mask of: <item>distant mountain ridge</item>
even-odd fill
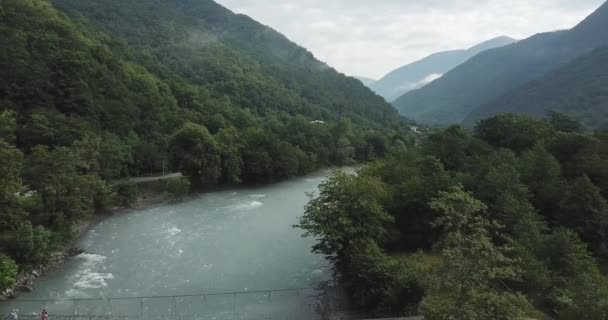
[[[483,52],[449,72],[440,79],[420,89],[407,93],[392,103],[403,114],[421,122],[439,124],[459,123],[475,110],[477,114],[482,114],[482,111],[476,111],[490,101],[506,94],[530,81],[540,78],[597,48],[608,45],[608,4],[604,3],[601,7],[571,30],[539,34],[511,45]]]
[[[391,101],[410,91],[421,87],[440,77],[452,69],[466,61],[477,54],[486,50],[507,45],[516,42],[516,40],[505,36],[501,36],[484,42],[465,50],[453,50],[436,53],[417,61],[399,68],[389,73],[379,80],[371,84],[370,88],[380,95],[384,97],[387,101]]]
[[[369,87],[372,84],[378,80],[376,80],[368,77],[358,76],[354,76],[352,77],[360,81],[365,85]]]
[[[589,53],[546,75],[487,103],[475,110],[465,119],[464,123],[469,126],[473,126],[479,120],[503,113],[523,113],[539,117],[545,116],[549,110],[555,111],[569,115],[580,121],[589,128],[608,128],[608,47],[603,47]]]

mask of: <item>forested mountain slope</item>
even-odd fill
[[[505,47],[486,51],[476,56],[448,73],[438,80],[418,90],[409,92],[392,103],[403,114],[420,121],[439,124],[456,123],[464,120],[468,114],[490,100],[500,96],[530,81],[541,77],[576,58],[604,45],[608,45],[608,4],[604,4],[595,12],[573,29],[566,31],[540,34]]]
[[[417,89],[425,85],[439,77],[483,51],[511,44],[517,41],[508,37],[499,37],[487,41],[465,50],[458,50],[446,51],[433,54],[425,58],[397,69],[389,73],[379,80],[370,85],[370,88],[383,97],[388,101],[392,101],[409,91]]]
[[[541,117],[545,115],[550,110],[561,112],[576,118],[590,128],[608,128],[608,48],[600,48],[560,68],[537,80],[531,82],[499,98],[492,100],[476,110],[467,117],[465,124],[472,125],[477,121],[501,113],[509,112],[514,113],[523,113]]]
[[[83,0],[53,0],[57,6],[69,12],[78,12],[113,34],[126,39],[131,47],[148,51],[164,65],[196,83],[209,84],[220,93],[228,96],[243,107],[261,110],[271,108],[282,108],[291,111],[314,113],[316,117],[328,118],[337,114],[356,118],[360,121],[385,121],[393,117],[394,113],[384,102],[355,80],[338,73],[327,65],[315,59],[310,52],[298,46],[277,32],[243,15],[237,15],[209,0],[195,0],[159,1],[145,0],[130,2],[115,0],[101,1]],[[280,96],[268,97],[260,96],[259,90],[268,95],[283,91]],[[250,74],[255,74],[265,79],[251,79]],[[254,69],[235,70],[246,66]]]
[[[407,143],[409,127],[393,108],[356,80],[339,74],[284,37],[244,16],[236,15],[210,1],[56,1],[67,13],[58,9],[49,0],[5,0],[0,3],[0,226],[0,292],[12,283],[17,271],[48,260],[51,253],[74,237],[75,227],[94,213],[118,205],[131,205],[137,191],[125,185],[114,186],[107,182],[121,177],[159,172],[165,168],[182,172],[189,180],[180,182],[174,189],[203,188],[229,184],[269,182],[294,177],[326,165],[342,165],[383,156]],[[68,9],[68,4],[81,9],[86,17]]]

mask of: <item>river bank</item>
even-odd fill
[[[302,205],[295,205],[287,202],[277,209],[289,211],[296,208],[295,218],[299,215],[307,199],[304,193],[314,190],[321,181],[339,168],[331,168],[322,170],[307,176],[263,186],[238,186],[218,188],[186,197],[176,202],[161,189],[147,185],[139,195],[135,206],[130,208],[114,208],[92,218],[78,227],[78,236],[72,244],[61,251],[54,254],[47,264],[43,266],[38,266],[31,271],[20,275],[19,279],[11,289],[4,292],[3,298],[15,298],[20,294],[26,294],[30,298],[32,290],[38,291],[36,285],[39,277],[52,273],[54,274],[63,272],[60,267],[70,260],[70,266],[73,261],[80,261],[90,254],[100,253],[85,243],[84,238],[91,233],[95,233],[98,225],[102,224],[108,220],[123,219],[132,219],[130,213],[172,207],[180,207],[188,203],[200,201],[201,198],[212,198],[218,195],[244,193],[257,190],[275,189],[282,185],[303,184],[310,185],[290,198],[297,195],[297,203],[301,202]],[[233,206],[220,207],[215,210],[228,210],[231,215],[235,211],[254,211],[266,201],[256,198],[260,195],[253,194],[251,199]],[[292,220],[279,229],[272,232],[290,233],[296,220]],[[180,230],[171,226],[166,232],[170,235]],[[305,252],[310,252],[310,245],[305,246]],[[340,169],[350,171],[354,168],[341,168]],[[211,264],[207,264],[202,268],[209,268]],[[318,176],[323,178],[317,180]],[[87,254],[82,254],[85,250]],[[151,216],[149,219],[154,220]]]
[[[20,293],[27,292],[31,292],[35,290],[35,283],[38,278],[44,276],[60,267],[65,263],[67,259],[72,258],[85,252],[83,250],[74,245],[83,238],[82,237],[99,223],[108,218],[120,214],[127,214],[131,212],[163,205],[170,201],[165,191],[158,190],[154,191],[148,190],[144,193],[139,194],[137,199],[134,205],[129,207],[116,207],[110,208],[100,213],[96,214],[74,227],[75,238],[71,243],[60,250],[51,254],[47,263],[34,266],[31,270],[26,271],[22,271],[17,275],[17,279],[14,284],[0,293],[0,302],[17,298]],[[141,182],[148,182],[153,180],[147,180]]]
[[[270,185],[258,187],[241,187],[199,194],[179,202],[160,202],[146,209],[120,211],[91,226],[75,245],[87,252],[69,259],[59,268],[36,280],[34,292],[26,292],[0,306],[4,311],[14,307],[24,313],[37,312],[43,306],[35,301],[46,301],[45,306],[51,315],[71,314],[74,306],[67,301],[83,299],[89,302],[79,305],[79,312],[93,314],[106,314],[107,298],[121,298],[120,303],[112,303],[114,314],[138,315],[140,311],[140,297],[160,297],[152,301],[145,301],[144,312],[151,315],[170,312],[172,301],[161,297],[180,295],[199,295],[209,293],[242,292],[237,299],[238,313],[285,315],[311,309],[310,304],[316,301],[317,283],[331,280],[331,269],[324,257],[310,252],[315,239],[302,238],[302,230],[292,228],[302,215],[308,199],[306,193],[317,192],[319,184],[333,174],[333,170],[323,170],[313,174]],[[233,312],[234,295],[212,295],[206,308],[188,298],[178,299],[181,313],[190,314],[206,311],[208,316],[215,315],[221,318],[224,311]],[[262,292],[274,291],[271,298]],[[298,294],[297,288],[309,289]]]

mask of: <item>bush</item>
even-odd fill
[[[42,226],[38,226],[33,229],[32,233],[33,249],[30,258],[32,262],[37,263],[44,263],[50,256],[55,249],[55,240],[51,231],[48,230]]]
[[[16,280],[18,272],[18,267],[14,260],[5,255],[0,252],[0,290],[4,290],[13,284]]]
[[[170,197],[174,201],[178,201],[180,200],[189,193],[191,185],[190,181],[186,178],[182,177],[183,178],[171,179],[167,181],[166,190]]]
[[[133,207],[137,203],[139,192],[136,184],[132,183],[126,183],[124,184],[120,184],[117,188],[117,196],[119,205],[125,207]]]

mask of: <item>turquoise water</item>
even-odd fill
[[[320,282],[330,278],[330,271],[323,257],[313,254],[310,249],[315,240],[301,238],[302,230],[291,228],[303,213],[307,198],[306,193],[316,191],[318,185],[332,172],[328,170],[313,175],[265,187],[247,188],[203,194],[187,202],[136,211],[108,218],[91,229],[78,244],[86,253],[70,259],[61,269],[37,280],[34,292],[24,294],[4,307],[17,307],[22,314],[33,313],[45,306],[54,314],[74,313],[87,314],[157,315],[234,314],[298,313],[312,319],[308,312],[314,303],[314,290],[299,290],[269,293],[259,291],[278,289],[311,288]],[[76,303],[71,299],[96,299],[207,294],[225,292],[245,292],[237,295],[197,296],[176,298],[105,300],[81,300]],[[25,301],[34,299],[70,300],[61,302]]]

